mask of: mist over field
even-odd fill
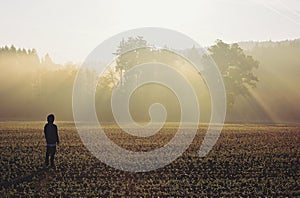
[[[57,64],[53,62],[48,54],[40,59],[35,49],[17,49],[13,46],[5,46],[1,48],[0,55],[1,80],[0,89],[1,98],[0,109],[0,114],[1,120],[40,120],[44,119],[45,115],[50,112],[55,112],[59,120],[72,120],[72,93],[73,85],[78,69],[81,65],[70,63],[63,65]],[[254,123],[299,123],[300,111],[298,103],[300,96],[299,90],[297,88],[299,81],[298,75],[300,70],[298,55],[300,51],[300,39],[296,40],[273,42],[240,42],[239,44],[246,55],[252,56],[254,60],[258,61],[258,67],[252,70],[258,80],[255,86],[248,89],[249,93],[242,95],[236,94],[233,104],[228,106],[226,122],[231,123],[237,122]],[[159,102],[166,106],[168,113],[167,121],[171,122],[175,122],[179,120],[180,112],[178,103],[175,95],[169,89],[156,85],[150,85],[142,87],[132,95],[131,112],[133,117],[136,121],[145,122],[149,121],[147,110],[152,103]],[[117,84],[120,79],[119,72],[114,69],[110,69],[110,76],[99,78],[99,82],[96,95],[96,105],[99,118],[107,122],[113,122],[114,120],[109,106],[110,102],[109,98],[112,90]],[[175,67],[181,68],[185,68],[187,74],[196,88],[200,106],[202,122],[209,122],[210,114],[210,96],[201,76],[197,76],[197,72],[187,65],[175,65],[179,63],[167,62]],[[191,46],[191,48],[182,50],[183,53],[188,54],[198,53],[201,59],[201,51]],[[143,93],[143,97],[137,93]]]

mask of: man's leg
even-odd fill
[[[49,155],[50,151],[48,145],[46,148],[46,154],[45,161],[45,165],[48,166],[49,164]]]
[[[51,153],[50,160],[51,166],[54,166],[54,159],[56,151],[56,147],[51,147]]]

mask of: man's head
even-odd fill
[[[49,114],[47,117],[48,124],[49,123],[53,123],[55,118],[53,114]]]

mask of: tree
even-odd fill
[[[54,63],[51,58],[49,54],[47,53],[44,57],[44,61],[43,59],[42,63],[47,66],[51,66],[55,64]]]
[[[138,37],[130,37],[126,40],[123,38],[118,47],[115,53],[112,53],[117,56],[118,56],[116,62],[117,63],[116,68],[116,72],[119,72],[120,78],[120,84],[123,85],[124,81],[128,80],[127,81],[131,78],[136,78],[136,76],[135,75],[131,76],[126,76],[127,79],[123,79],[124,77],[123,73],[124,73],[129,69],[134,66],[140,63],[140,59],[144,57],[141,56],[144,56],[140,53],[141,52],[133,49],[142,48],[149,46],[148,42],[141,36],[136,36]]]
[[[126,52],[130,52],[132,50],[149,46],[148,42],[141,36],[136,36],[138,37],[130,37],[126,40],[123,38],[114,54],[115,55],[119,56],[117,60],[117,65],[116,70],[118,71],[127,70],[133,66],[136,65],[136,60],[138,59],[139,53],[137,52],[126,53]]]
[[[236,97],[241,95],[242,96],[247,96],[249,93],[249,89],[256,87],[256,83],[258,82],[258,78],[256,76],[253,72],[254,68],[258,68],[259,62],[253,59],[253,57],[245,54],[243,50],[236,43],[232,44],[227,44],[220,40],[217,40],[216,44],[210,47],[208,50],[211,56],[214,60],[219,68],[224,80],[227,95],[227,99],[229,107],[233,105]]]
[[[116,53],[113,54],[117,55],[121,55],[121,54],[134,49],[148,46],[148,42],[141,36],[136,36],[138,37],[130,37],[126,40],[123,38],[119,45],[117,50]]]

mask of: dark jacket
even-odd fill
[[[59,143],[59,138],[57,130],[57,126],[55,124],[47,123],[44,128],[44,132],[47,144],[54,144]]]

